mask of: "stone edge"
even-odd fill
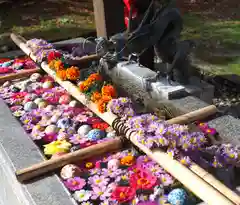
[[[72,198],[70,194],[64,186],[59,178],[56,174],[49,175],[30,183],[24,185],[19,183],[16,178],[14,172],[18,169],[24,168],[31,165],[35,163],[41,162],[44,158],[42,154],[37,147],[25,132],[18,121],[12,115],[9,109],[1,98],[0,103],[1,110],[0,108],[0,150],[1,154],[5,161],[4,165],[6,170],[6,175],[9,179],[11,181],[12,191],[21,202],[21,204],[29,204],[27,202],[31,201],[30,205],[31,204],[40,205],[62,205],[66,204],[71,205],[76,205],[76,202]]]

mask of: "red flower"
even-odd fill
[[[9,67],[1,67],[0,70],[0,74],[11,73],[15,71],[11,68]]]
[[[147,172],[143,170],[142,170],[135,173],[130,176],[130,182],[131,186],[136,187],[136,189],[149,190],[153,189],[156,185],[158,181],[157,182],[157,178],[150,173]]]
[[[10,97],[12,98],[15,99],[22,99],[29,93],[25,92],[19,92],[14,94]]]
[[[62,57],[62,54],[60,52],[56,51],[51,51],[48,55],[48,63],[52,61],[53,60],[58,59]]]
[[[130,187],[124,186],[123,187],[119,186],[117,187],[116,187],[114,191],[112,193],[111,198],[118,201],[120,203],[131,202],[129,201],[133,200],[136,194],[136,189],[134,187]]]
[[[40,89],[37,89],[33,92],[37,95],[41,95],[50,89],[46,88],[38,88]]]
[[[103,122],[102,121],[102,120],[96,117],[89,117],[87,120],[87,124],[93,125],[94,124]]]
[[[110,126],[106,123],[104,122],[97,122],[95,123],[91,126],[95,129],[99,129],[104,131],[105,130]]]

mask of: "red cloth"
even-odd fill
[[[134,0],[123,0],[124,4],[125,4],[124,13],[124,19],[126,27],[128,27],[129,19],[130,8],[133,3],[134,5]],[[134,18],[137,16],[137,12],[136,7],[135,9],[133,5],[132,19],[133,18]]]

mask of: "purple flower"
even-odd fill
[[[174,183],[174,180],[172,176],[168,174],[161,174],[159,178],[162,185],[164,186],[168,186]]]
[[[90,197],[94,200],[98,199],[99,198],[101,200],[105,200],[111,196],[111,192],[110,191],[107,187],[108,186],[100,186],[102,187],[96,186],[92,186],[92,197]]]
[[[127,174],[123,174],[121,175],[116,177],[115,182],[120,182],[121,180],[128,181],[129,179],[129,175]],[[129,173],[130,173],[130,172],[129,171]]]
[[[30,124],[26,124],[23,126],[24,130],[28,132],[32,130],[34,126],[35,125],[28,123]]]
[[[74,121],[83,122],[87,122],[88,118],[88,116],[83,114],[79,114],[73,118]]]
[[[87,142],[89,140],[86,138],[82,137],[78,134],[75,134],[69,138],[70,142],[73,144],[82,144]]]
[[[102,172],[103,176],[107,177],[114,178],[123,173],[121,169],[112,170],[110,169],[104,169],[106,168],[102,169]]]
[[[83,179],[79,177],[75,177],[73,178],[67,179],[64,183],[67,188],[72,191],[81,190],[86,184],[86,183],[85,179]]]
[[[106,186],[108,184],[109,180],[109,178],[107,178],[104,176],[95,175],[90,177],[89,176],[88,183],[92,186],[101,186],[99,187],[103,186]]]
[[[186,166],[189,166],[191,164],[191,160],[189,156],[184,156],[179,159],[180,163],[181,163]]]

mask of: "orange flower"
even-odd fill
[[[83,92],[87,91],[88,89],[88,87],[85,82],[82,82],[79,86],[80,91]]]
[[[120,162],[122,165],[131,166],[135,163],[135,158],[134,157],[129,155],[130,156],[123,157],[120,161]]]
[[[91,162],[87,162],[86,161],[85,166],[87,169],[91,169],[94,168],[94,164]]]
[[[55,69],[55,60],[51,60],[53,61],[50,61],[48,65],[50,69]]]
[[[64,66],[62,61],[60,60],[55,60],[54,67],[54,68],[56,71],[64,69]]]
[[[58,78],[59,77],[61,80],[65,81],[66,79],[67,81],[66,70],[62,69],[60,70],[58,70],[56,74]]]
[[[102,95],[108,95],[106,96],[116,97],[116,92],[115,88],[111,85],[106,85],[102,87],[101,92],[102,90]]]
[[[91,100],[94,102],[96,102],[100,100],[102,96],[100,92],[96,91],[92,93]]]
[[[78,79],[80,75],[80,72],[78,67],[71,66],[71,67],[66,70],[66,74],[68,79],[70,80],[74,80],[73,81]]]
[[[102,81],[102,76],[98,73],[94,73],[92,74],[87,78],[91,81]]]
[[[103,95],[101,99],[102,99],[103,102],[107,103],[111,101],[112,99],[112,97],[111,96]]]
[[[102,113],[104,113],[106,110],[106,104],[107,106],[106,102],[105,102],[101,99],[100,99],[97,104],[98,111]]]

